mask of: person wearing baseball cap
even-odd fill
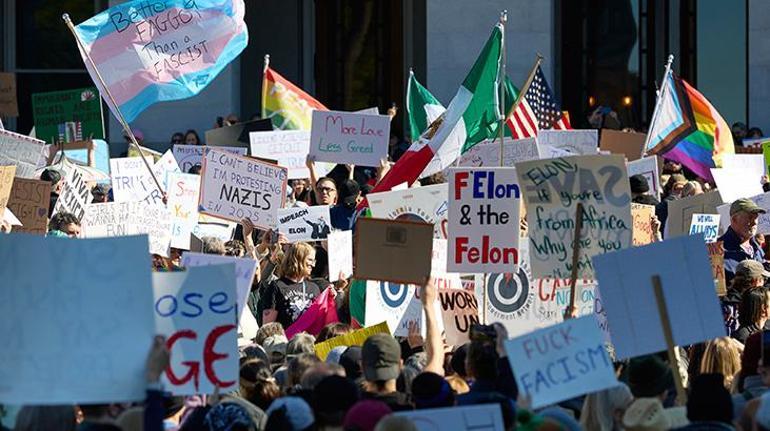
[[[767,212],[749,199],[742,198],[733,202],[730,207],[730,225],[727,230],[718,240],[723,242],[725,252],[724,259],[726,281],[729,285],[736,273],[737,264],[746,260],[754,260],[760,263],[764,262],[764,254],[758,241],[754,238],[757,232],[758,220],[759,215]]]
[[[363,394],[363,399],[370,399],[384,402],[392,411],[411,410],[412,406],[408,401],[406,394],[397,391],[396,383],[402,367],[401,350],[399,343],[389,334],[378,333],[373,335],[366,339],[361,349],[361,363],[364,378],[366,382],[367,392]]]

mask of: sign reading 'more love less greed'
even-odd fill
[[[509,272],[515,273],[519,260],[519,221],[520,192],[515,168],[479,168],[475,169],[460,168],[450,170],[448,213],[449,226],[448,239],[449,244],[447,266],[449,272],[485,273],[490,272],[502,273]]]
[[[313,111],[310,144],[310,154],[318,161],[333,162],[343,164],[354,164],[362,166],[378,166],[381,159],[387,156],[390,133],[390,118],[385,115],[371,115],[334,111]]]

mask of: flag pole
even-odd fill
[[[269,67],[270,59],[270,55],[265,53],[264,57],[263,76],[262,88],[261,113],[262,118],[266,118],[265,102],[267,95],[267,87],[265,84],[267,79],[266,74]]]
[[[134,145],[140,154],[145,166],[149,172],[159,190],[163,193],[165,198],[165,193],[149,164],[142,149],[139,145],[133,132],[128,125],[117,103],[106,84],[90,54],[85,48],[75,29],[73,24],[68,14],[64,13],[62,18],[69,29],[72,33],[77,43],[80,50],[92,68],[103,90],[108,97],[114,108],[113,114],[115,114],[119,122],[130,139],[130,143]]]
[[[518,96],[515,101],[508,113],[506,118],[510,116],[516,110],[531,84],[534,78],[535,73],[542,62],[544,57],[539,53],[537,55],[536,61],[532,68],[528,77],[520,91]]]
[[[500,15],[500,23],[502,27],[501,48],[500,84],[500,95],[497,101],[500,103],[499,114],[499,128],[500,150],[500,166],[503,167],[504,147],[504,130],[506,117],[505,116],[505,93],[506,71],[506,63],[505,30],[505,26],[507,22],[507,10],[503,10]]]
[[[666,87],[665,82],[671,72],[671,68],[674,58],[674,54],[669,54],[666,65],[661,86],[656,92],[656,102],[655,107],[650,124],[648,130],[643,148],[643,153],[642,155],[644,158],[647,154],[647,149],[650,139],[650,131],[656,120],[659,114],[659,108],[662,101],[663,90],[664,92]]]

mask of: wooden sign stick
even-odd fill
[[[570,279],[570,301],[564,317],[565,320],[576,317],[577,314],[575,309],[576,293],[576,284],[578,276],[578,266],[580,246],[580,237],[582,229],[582,203],[578,202],[576,206],[576,212],[575,227],[572,251],[572,267]]]
[[[673,340],[673,336],[670,321],[663,294],[661,281],[659,274],[652,276],[652,283],[655,295],[658,310],[662,326],[668,354],[669,364],[673,373],[677,396],[678,405],[685,405],[687,401],[687,395],[684,388],[682,377],[679,371],[676,348]]]

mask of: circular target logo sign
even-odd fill
[[[387,306],[393,308],[398,308],[404,304],[408,296],[409,290],[408,285],[385,282],[379,282],[380,295]]]
[[[536,296],[534,286],[530,277],[529,270],[526,261],[522,261],[517,273],[493,273],[489,274],[485,288],[489,310],[490,314],[496,318],[508,320],[516,318],[529,313],[532,308]]]

